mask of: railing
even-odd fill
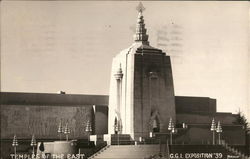
[[[93,154],[90,156],[86,158],[91,159],[98,155],[100,153],[107,149],[110,145],[107,145],[106,141],[105,143],[101,144],[97,146],[96,147],[94,150]]]
[[[169,143],[167,139],[166,142],[167,143],[162,143],[161,141],[160,145],[161,149],[160,147],[160,153],[162,157],[169,158],[170,151],[169,148]]]
[[[223,140],[221,143],[222,146],[227,150],[235,155],[236,155],[243,159],[250,159],[250,156],[245,155],[243,152],[241,152],[232,146],[228,146],[230,145]]]
[[[159,146],[159,153],[157,154],[155,154],[145,158],[143,159],[159,159],[157,158],[165,159],[169,159],[170,150],[169,149],[169,142],[167,138],[163,139],[155,139],[155,142],[153,143],[157,143]]]

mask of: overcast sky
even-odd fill
[[[120,51],[130,46],[133,42],[133,31],[136,23],[137,15],[136,7],[139,2],[123,1],[119,2],[111,1],[76,1],[72,2],[68,1],[3,1],[1,7],[1,91],[22,92],[31,92],[54,93],[60,90],[75,94],[108,94],[112,58]],[[206,96],[217,99],[218,111],[235,112],[240,108],[246,112],[249,98],[248,85],[249,78],[248,33],[249,7],[248,2],[165,2],[161,1],[153,2],[148,1],[143,2],[145,9],[144,16],[151,46],[159,46],[159,32],[164,31],[168,32],[167,38],[172,33],[180,39],[176,48],[168,50],[167,54],[171,55],[175,90],[175,95],[194,96]]]

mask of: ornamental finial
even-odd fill
[[[136,8],[137,11],[139,12],[137,20],[136,28],[136,32],[134,36],[134,41],[137,42],[141,42],[142,44],[149,45],[148,39],[148,35],[146,34],[147,30],[145,27],[144,20],[142,13],[145,9],[142,3],[140,2],[138,6]]]
[[[145,8],[141,2],[140,2],[138,6],[136,8],[137,11],[141,13],[145,10]]]

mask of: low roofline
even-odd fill
[[[108,104],[108,100],[109,96],[105,95],[95,95],[75,94],[67,94],[47,93],[34,93],[14,92],[0,92],[1,104],[4,105],[55,105],[102,105],[107,106]]]
[[[175,95],[175,98],[179,98],[177,97],[184,98],[204,98],[215,99],[216,101],[216,98],[207,97],[199,96],[181,96]]]
[[[0,94],[41,94],[56,95],[80,95],[95,96],[109,96],[107,95],[103,95],[89,94],[69,94],[66,92],[65,94],[61,93],[63,94],[59,93],[49,93],[43,92],[45,93],[39,92],[8,92],[0,91]]]

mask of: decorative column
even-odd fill
[[[115,75],[114,73],[114,75],[116,79],[117,87],[116,91],[117,89],[116,93],[117,97],[116,98],[116,102],[117,110],[116,110],[117,112],[116,113],[118,117],[118,121],[117,122],[119,126],[120,131],[118,131],[118,133],[121,132],[122,125],[121,114],[121,96],[122,92],[121,94],[122,88],[122,79],[123,75],[121,67],[121,63],[120,66],[116,73]]]
[[[15,159],[17,158],[17,153],[16,149],[18,145],[18,143],[16,135],[14,135],[12,146],[14,147],[14,151]]]
[[[216,126],[214,118],[212,120],[211,129],[210,130],[212,131],[213,137],[213,145],[215,145],[215,136]]]
[[[219,138],[218,142],[220,143],[218,143],[220,146],[221,142],[221,135],[220,135],[222,132],[222,128],[220,122],[221,121],[218,121],[218,125],[217,126],[216,131],[218,134],[218,140]]]
[[[172,136],[174,132],[175,127],[174,126],[174,122],[173,124],[172,118],[170,118],[169,123],[168,129],[170,132],[170,145],[172,145]]]
[[[31,145],[33,152],[32,153],[34,157],[35,155],[35,147],[37,144],[36,145],[36,140],[34,134],[32,136],[31,142],[30,146]]]
[[[174,138],[175,133],[176,135],[178,131],[177,128],[173,127],[172,132],[172,138],[173,136],[172,143]],[[175,139],[174,142],[175,144]]]
[[[64,130],[64,134],[66,135],[66,141],[68,141],[68,135],[70,134],[70,130],[68,126],[68,124],[67,122]]]
[[[61,139],[61,137],[63,132],[62,119],[61,119],[59,123],[58,130],[60,141]]]

